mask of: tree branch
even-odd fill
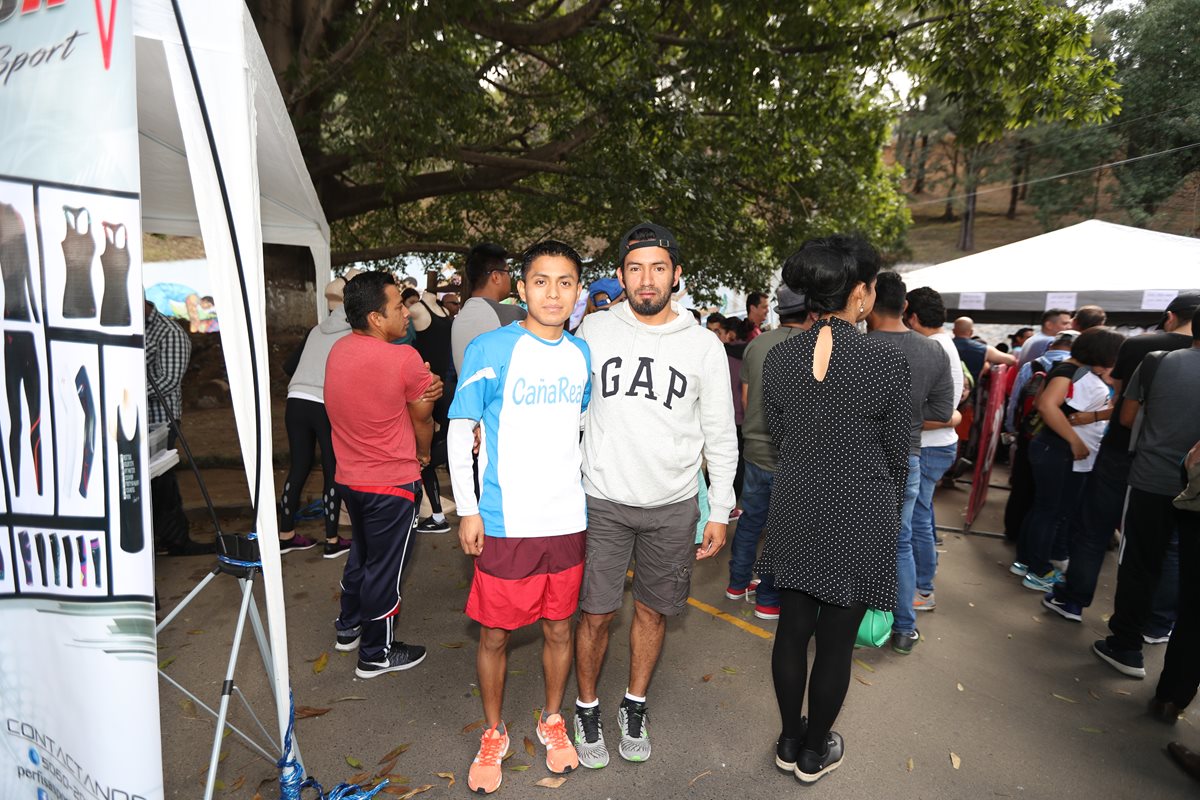
[[[386,0],[376,0],[366,13],[356,32],[344,45],[334,52],[325,60],[323,73],[320,78],[302,87],[296,86],[288,96],[288,104],[294,107],[321,89],[340,74],[355,58],[374,34],[377,28]],[[310,28],[306,27],[303,41],[299,51],[299,63],[302,74],[311,73],[311,62],[316,56],[315,48],[317,43],[307,41],[317,35],[310,36]],[[328,20],[324,20],[322,37],[328,36],[330,27]],[[315,23],[311,29],[316,30]]]
[[[469,31],[489,39],[512,45],[542,45],[551,44],[571,37],[597,16],[613,0],[589,0],[576,10],[561,16],[552,17],[532,23],[514,22],[506,18],[502,4],[489,2],[481,13],[462,20],[461,24]]]
[[[408,253],[469,253],[469,247],[461,244],[444,242],[428,241],[410,242],[383,247],[332,252],[331,257],[331,266],[339,266],[366,261],[379,261],[392,259]]]

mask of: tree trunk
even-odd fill
[[[1024,154],[1026,147],[1026,141],[1022,139],[1018,141],[1013,161],[1013,172],[1011,186],[1009,206],[1005,217],[1010,220],[1015,219],[1017,212],[1017,208],[1023,186],[1024,170],[1025,161]]]
[[[964,212],[961,222],[960,234],[958,242],[958,249],[964,251],[970,251],[974,249],[974,229],[978,181],[977,168],[977,154],[970,153],[966,156],[964,168],[965,174],[966,200]]]
[[[959,153],[957,148],[955,148],[952,156],[951,165],[951,182],[946,201],[944,213],[942,217],[944,221],[950,222],[956,219],[954,212],[954,197],[958,184],[958,169]]]
[[[1103,169],[1098,169],[1096,175],[1095,191],[1094,194],[1091,215],[1092,219],[1097,218],[1100,199],[1101,189],[1101,182]]]
[[[918,161],[916,171],[916,177],[913,189],[914,194],[922,194],[925,189],[929,148],[929,133],[922,133],[921,138],[921,145],[918,156]]]

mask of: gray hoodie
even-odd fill
[[[349,333],[351,329],[347,319],[344,306],[337,306],[325,320],[311,330],[305,342],[299,363],[288,385],[288,397],[296,397],[323,403],[323,390],[326,362],[330,351],[336,341]]]
[[[606,311],[587,315],[577,333],[590,347],[592,377],[591,398],[584,426],[583,449],[583,483],[586,494],[629,506],[657,508],[696,496],[701,463],[706,460],[710,479],[710,521],[724,523],[735,504],[733,485],[738,455],[728,364],[725,350],[717,337],[696,322],[691,313],[671,303],[677,317],[664,325],[648,326],[634,316],[627,302],[619,302]]]

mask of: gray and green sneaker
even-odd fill
[[[648,708],[644,702],[638,702],[625,698],[618,709],[618,723],[621,733],[621,739],[618,749],[619,754],[627,761],[640,762],[648,760],[651,752],[651,747],[648,730]]]
[[[574,745],[581,765],[591,769],[601,769],[609,764],[609,754],[604,741],[599,704],[588,709],[577,705],[575,709],[574,730]]]

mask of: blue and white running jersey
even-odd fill
[[[479,471],[482,478],[479,508],[488,537],[543,537],[576,533],[586,529],[586,503],[581,474],[580,419],[590,400],[590,352],[586,343],[566,332],[556,341],[543,340],[516,323],[478,336],[466,348],[460,378],[448,418],[481,421],[482,439],[479,456]]]

